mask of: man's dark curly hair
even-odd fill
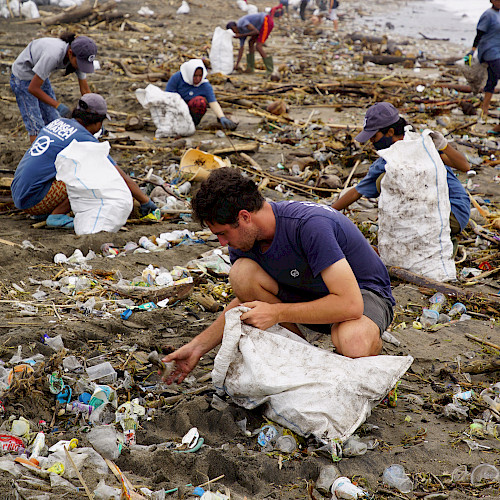
[[[252,212],[258,211],[263,206],[264,200],[255,183],[250,179],[243,176],[238,169],[226,167],[211,171],[209,176],[203,183],[191,201],[194,216],[203,226],[207,223],[228,224],[235,224],[238,219],[238,215],[241,210]]]

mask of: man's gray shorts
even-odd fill
[[[394,316],[392,303],[389,300],[369,290],[361,289],[364,305],[363,315],[372,320],[379,328],[381,335],[392,322]],[[331,333],[332,324],[306,324],[305,326],[312,330],[327,334]],[[294,299],[289,302],[296,302]]]

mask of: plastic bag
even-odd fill
[[[379,201],[379,217],[378,248],[380,256],[386,266],[398,266],[420,275],[439,281],[448,281],[456,278],[456,274],[450,230],[449,219],[451,210],[447,180],[447,171],[429,135],[431,131],[426,129],[421,135],[413,132],[406,132],[404,140],[394,143],[391,147],[378,151],[379,155],[386,160],[386,173],[381,182],[381,193]]]
[[[462,72],[467,81],[470,86],[473,93],[478,93],[482,92],[486,82],[487,78],[487,70],[488,66],[487,63],[480,63],[476,51],[473,56],[471,65],[465,64],[462,59],[457,65],[461,66]]]
[[[150,84],[144,89],[136,89],[136,96],[139,102],[144,108],[149,109],[153,121],[157,129],[155,134],[156,138],[176,136],[187,136],[195,134],[195,125],[190,115],[188,106],[179,94],[172,92],[165,92],[154,85]]]
[[[232,73],[234,64],[233,61],[233,42],[232,44],[233,34],[232,30],[225,30],[218,26],[214,31],[209,57],[213,74],[219,72],[228,75]]]
[[[133,207],[132,194],[121,175],[108,158],[110,147],[109,143],[79,142],[74,140],[66,148],[57,155],[55,165],[57,172],[56,179],[65,182],[72,210],[75,214],[74,227],[76,235],[97,233],[101,231],[117,232],[125,223]]]
[[[20,12],[22,16],[26,18],[31,19],[39,18],[40,16],[36,3],[32,0],[29,0],[21,4]]]
[[[248,308],[238,307],[226,312],[222,345],[216,357],[212,374],[214,386],[219,393],[227,393],[235,403],[249,409],[265,404],[265,416],[303,436],[313,435],[321,440],[339,439],[345,441],[367,417],[373,407],[381,401],[413,362],[412,356],[375,356],[352,359],[312,346],[300,337],[279,326],[273,326],[265,332],[242,323],[239,315]]]

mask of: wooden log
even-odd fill
[[[384,55],[363,55],[363,63],[369,62],[373,62],[374,64],[383,65],[387,65],[407,62],[408,61],[415,62],[415,58],[409,57],[400,56]]]
[[[441,375],[453,373],[468,373],[472,374],[489,373],[497,371],[500,371],[500,356],[489,359],[483,359],[462,361],[459,366],[458,363],[447,363],[441,368],[440,373]]]
[[[259,145],[258,141],[253,143],[238,145],[233,147],[227,148],[214,149],[211,153],[215,155],[228,154],[235,152],[250,152],[255,153],[259,150]]]
[[[99,9],[95,9],[93,4],[90,2],[86,2],[81,5],[60,13],[46,17],[27,20],[34,23],[40,23],[45,26],[59,24],[76,23],[95,12],[103,12],[114,9],[117,4],[115,0],[109,0],[109,1],[99,5]]]
[[[390,277],[411,283],[421,287],[440,292],[450,297],[453,297],[461,300],[476,301],[483,301],[488,304],[497,306],[500,305],[500,297],[492,294],[486,294],[463,289],[449,284],[430,279],[396,266],[389,266],[387,267]]]

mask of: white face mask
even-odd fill
[[[104,132],[104,128],[102,126],[99,131],[98,131],[94,134],[93,134],[96,139],[98,139],[102,136]]]

